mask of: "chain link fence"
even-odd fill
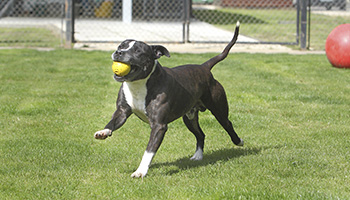
[[[301,17],[300,5],[304,0],[165,0],[74,0],[71,11],[67,6],[66,0],[1,0],[0,7],[0,46],[8,46],[25,45],[41,46],[63,45],[63,41],[71,30],[73,42],[118,42],[131,38],[153,43],[157,42],[162,43],[170,42],[181,43],[185,42],[202,43],[225,43],[231,39],[236,22],[241,21],[241,33],[238,42],[245,43],[265,43],[298,45],[301,37],[305,33],[301,32]],[[327,36],[337,25],[350,22],[349,0],[306,0],[308,6],[307,15],[309,20],[308,29],[308,45],[312,48],[319,50],[324,48],[324,44]],[[67,12],[72,12],[72,27],[67,26]]]
[[[131,1],[119,0],[82,0],[80,7],[76,3],[74,8],[78,7],[79,11],[75,10],[75,31],[74,38],[76,42],[119,42],[129,38],[150,42],[183,42],[183,25],[185,5],[184,0],[169,0],[165,1],[157,0],[135,0]]]

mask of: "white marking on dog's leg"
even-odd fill
[[[97,131],[94,135],[95,139],[105,139],[110,136],[112,135],[112,130],[108,129],[103,129],[105,130]]]
[[[138,168],[131,176],[131,177],[136,178],[143,178],[147,173],[152,160],[155,154],[155,153],[145,151],[144,156],[143,154],[142,160]]]
[[[244,142],[243,139],[239,139],[241,140],[240,143],[236,146],[244,146]]]
[[[198,147],[195,153],[190,159],[191,160],[202,160],[203,158],[203,149],[199,148]]]

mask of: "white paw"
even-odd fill
[[[244,142],[242,138],[241,141],[237,146],[244,146]]]
[[[144,178],[142,177],[146,176],[147,172],[142,172],[138,170],[134,172],[131,176],[133,178]]]
[[[95,139],[105,139],[110,136],[112,135],[112,131],[109,129],[103,129],[105,130],[97,131],[94,135]]]
[[[199,148],[200,149],[197,149],[195,153],[190,159],[191,160],[195,160],[196,161],[204,159],[203,158],[203,150]]]
[[[155,153],[150,153],[146,151],[145,152],[143,156],[140,164],[138,168],[131,176],[131,177],[136,178],[143,178],[147,173],[153,157]]]

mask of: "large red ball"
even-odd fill
[[[329,61],[334,67],[343,68],[350,68],[350,24],[344,24],[337,26],[328,36],[326,41],[325,48],[326,54]]]

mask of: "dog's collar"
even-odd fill
[[[150,75],[153,74],[154,70],[155,71],[158,61],[156,60],[155,60],[153,68],[150,74]]]
[[[149,78],[154,72],[156,68],[158,62],[159,61],[155,60],[152,70],[148,76],[147,75],[146,80],[150,79]]]

